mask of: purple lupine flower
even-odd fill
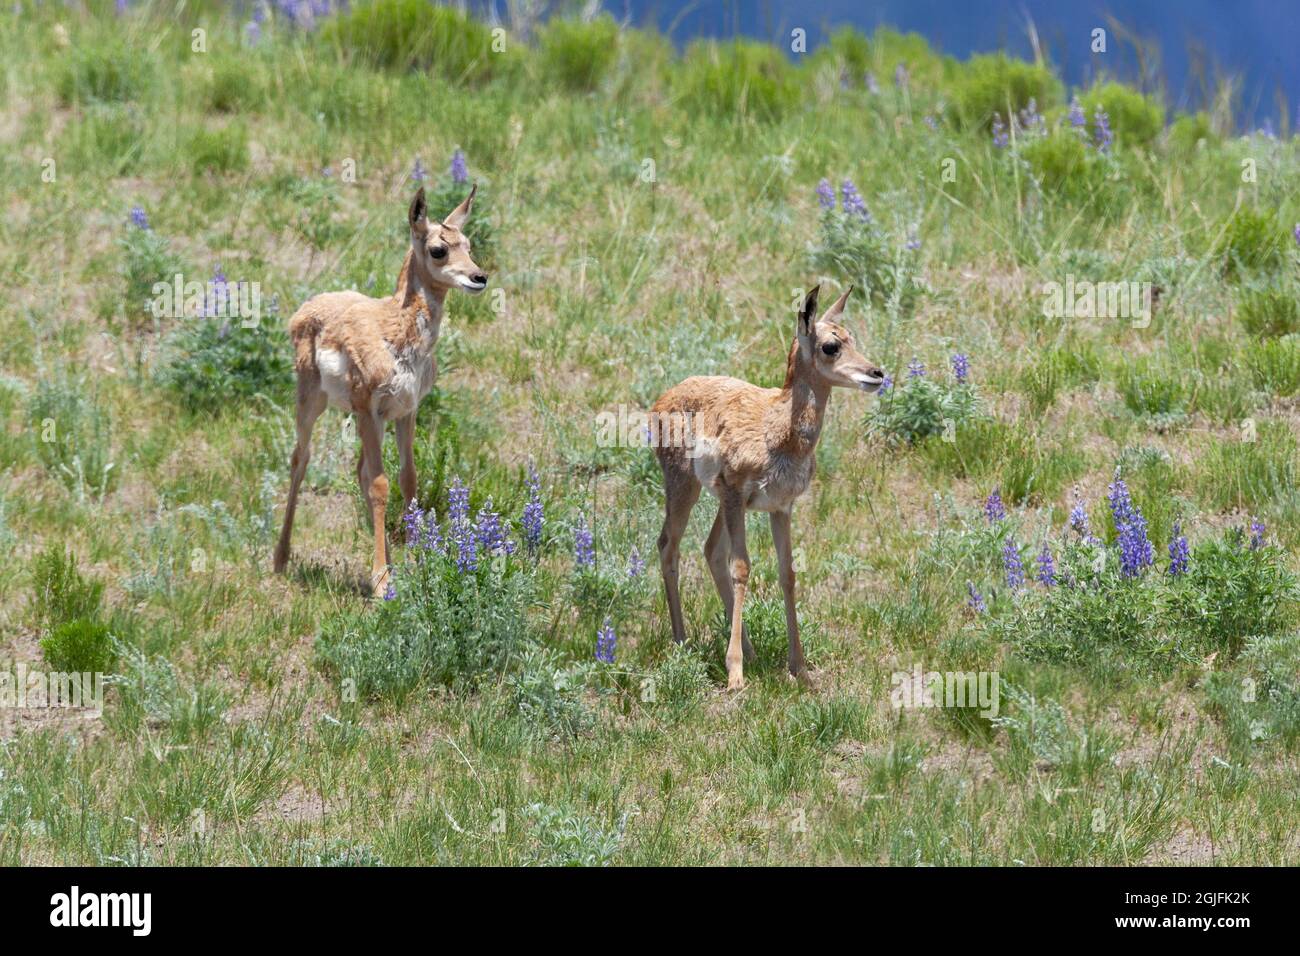
[[[414,162],[410,174],[410,178],[422,184],[428,177],[428,173],[418,156]]]
[[[880,88],[874,72],[867,71],[864,77],[864,82],[867,89],[871,94],[879,94]],[[1300,126],[1300,118],[1298,118],[1297,125]]]
[[[1019,112],[1021,127],[1027,131],[1036,131],[1045,125],[1044,119],[1038,111],[1036,103],[1036,99],[1031,97],[1026,107]]]
[[[1147,527],[1145,519],[1133,503],[1125,482],[1120,477],[1117,469],[1115,480],[1108,488],[1108,497],[1121,549],[1121,572],[1124,577],[1134,577],[1140,574],[1143,568],[1153,563],[1153,549],[1147,534]]]
[[[544,509],[540,494],[540,482],[534,466],[530,462],[527,483],[529,498],[524,507],[521,521],[526,545],[530,554],[536,554],[541,545],[544,521]]]
[[[836,202],[834,190],[828,179],[822,178],[818,184],[815,191],[820,207],[825,210],[834,210]]]
[[[449,503],[448,512],[449,519],[454,522],[467,520],[469,513],[470,490],[461,482],[459,476],[454,476],[448,494]]]
[[[963,384],[967,383],[969,375],[969,360],[967,355],[963,353],[955,353],[951,358],[951,362],[955,378],[958,383]]]
[[[490,497],[477,515],[475,534],[477,545],[489,555],[512,555],[515,551],[515,544],[510,539],[504,527],[500,515],[491,508],[492,502]]]
[[[967,605],[977,613],[983,613],[987,611],[987,606],[984,599],[972,582],[968,580],[968,596]]]
[[[633,546],[629,555],[627,572],[629,578],[635,579],[641,576],[645,569],[646,565],[645,561],[635,546]]]
[[[383,595],[383,601],[391,601],[396,599],[397,595],[395,584],[390,577],[390,580]]]
[[[1257,518],[1252,517],[1250,525],[1250,534],[1249,549],[1253,551],[1261,549],[1265,544],[1266,525]]]
[[[885,374],[879,390],[881,394],[892,389],[894,382],[891,376],[887,374]]]
[[[1300,243],[1300,223],[1297,223],[1294,228],[1293,233],[1293,237],[1298,246]]]
[[[992,139],[994,147],[1000,149],[1006,148],[1009,144],[1009,133],[999,114],[995,112],[992,121]]]
[[[578,522],[574,529],[574,549],[576,568],[595,568],[594,535],[588,526],[584,515],[580,514]]]
[[[403,516],[402,520],[406,533],[407,547],[414,546],[420,543],[422,533],[426,520],[425,512],[420,507],[416,499],[412,498]]]
[[[1025,579],[1023,564],[1018,547],[1012,537],[1008,536],[1005,540],[1003,550],[1003,561],[1007,585],[1010,590],[1015,591],[1023,587]]]
[[[1069,120],[1070,124],[1073,128],[1080,129],[1084,128],[1087,123],[1086,114],[1076,94],[1071,101],[1069,111]]]
[[[901,62],[897,64],[894,74],[894,82],[896,87],[902,90],[907,90],[909,83],[910,75],[905,63]]]
[[[852,180],[847,178],[841,183],[842,206],[845,213],[855,215],[865,221],[870,221],[871,216],[861,196]]]
[[[984,512],[987,521],[992,524],[1003,520],[1008,516],[1001,497],[999,488],[995,488],[987,497],[984,507]]]
[[[604,621],[603,626],[598,630],[595,655],[598,661],[609,664],[614,664],[617,636],[608,617]]]
[[[1070,512],[1068,521],[1070,528],[1076,531],[1084,542],[1090,544],[1095,544],[1098,540],[1091,534],[1088,514],[1083,500],[1076,487],[1074,491],[1075,502]]]
[[[1173,537],[1168,547],[1170,562],[1168,573],[1172,576],[1178,576],[1186,573],[1188,569],[1190,551],[1187,539],[1182,533],[1180,523],[1176,522],[1172,529]]]
[[[145,231],[151,230],[150,224],[145,210],[140,205],[136,205],[131,208],[129,216],[131,224],[136,228]]]
[[[1046,586],[1051,587],[1057,583],[1057,577],[1053,557],[1048,546],[1045,542],[1036,560],[1038,568],[1038,580]]]
[[[230,299],[229,292],[229,284],[221,264],[218,263],[215,269],[213,278],[209,281],[206,291],[202,315],[201,317],[218,317],[225,316]]]
[[[465,154],[459,147],[454,150],[450,165],[450,174],[453,182],[459,186],[467,182],[469,177]]]
[[[1094,116],[1096,145],[1100,152],[1107,153],[1113,140],[1113,136],[1109,124],[1109,119],[1105,111],[1098,107]]]
[[[918,360],[914,358],[908,365],[908,379],[915,379],[925,377],[925,369],[923,364]]]
[[[935,116],[931,114],[927,114],[924,118],[924,121],[931,130],[937,132],[939,128],[937,120]]]
[[[477,571],[477,541],[469,517],[470,490],[455,476],[449,491],[449,504],[448,513],[451,538],[456,547],[456,564],[459,571]]]
[[[129,9],[129,0],[115,0],[115,12],[120,15],[125,14]]]
[[[244,26],[244,30],[245,36],[249,45],[254,46],[258,44],[261,38],[261,24],[256,20],[248,21]]]
[[[920,249],[922,244],[915,230],[909,231],[908,237],[905,242],[905,248],[909,251],[916,251]]]

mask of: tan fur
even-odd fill
[[[357,474],[363,498],[368,499],[375,538],[372,582],[376,595],[384,593],[389,575],[384,520],[389,485],[381,463],[384,426],[394,421],[401,462],[399,477],[404,503],[416,496],[417,485],[413,456],[414,423],[419,404],[436,380],[435,350],[448,289],[459,288],[475,294],[485,289],[487,278],[470,257],[470,243],[461,231],[471,211],[475,189],[443,222],[429,223],[423,187],[413,199],[408,214],[411,242],[392,297],[376,299],[351,290],[320,294],[305,302],[290,320],[289,331],[294,350],[297,379],[296,425],[297,443],[290,462],[291,480],[282,532],[274,556],[274,570],[282,573],[287,564],[297,495],[310,455],[310,437],[316,420],[330,402],[355,415],[361,443]]]
[[[746,510],[767,511],[770,516],[786,610],[790,673],[804,683],[810,683],[799,638],[795,609],[790,526],[793,502],[808,489],[813,475],[815,454],[832,386],[878,390],[884,373],[858,353],[851,333],[833,320],[841,315],[851,287],[818,320],[814,318],[819,289],[810,290],[801,311],[782,389],[763,388],[729,377],[691,377],[668,391],[652,407],[652,439],[665,479],[666,516],[658,547],[674,639],[680,643],[685,637],[678,584],[679,543],[691,511],[703,487],[719,498],[719,510],[704,550],[732,630],[726,658],[730,689],[743,688],[743,657],[753,657],[741,614],[749,576],[744,517]],[[654,426],[670,415],[689,416],[694,447],[664,442]],[[826,346],[837,351],[833,356],[824,353]]]

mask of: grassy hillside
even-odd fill
[[[671,45],[609,21],[549,23],[523,39],[416,0],[388,0],[336,18],[234,17],[217,4],[7,4],[0,34],[0,275],[0,609],[0,656],[34,667],[111,673],[103,718],[45,708],[0,708],[0,863],[815,863],[966,864],[1299,863],[1300,633],[1297,629],[1300,157],[1296,139],[1230,135],[1231,116],[1171,116],[1160,102],[1117,83],[1068,91],[1047,67],[991,56],[955,63],[913,36],[844,33],[794,61],[754,43]],[[701,553],[713,506],[698,507],[682,548],[688,646],[673,649],[655,554],[663,497],[650,451],[602,440],[602,413],[635,412],[688,374],[727,374],[779,386],[801,291],[820,280],[824,293],[857,283],[847,322],[893,383],[880,397],[834,394],[812,488],[794,512],[800,622],[818,689],[804,692],[785,675],[784,616],[767,520],[752,515],[753,595],[745,612],[758,657],[740,694],[725,691],[723,616]],[[449,297],[436,388],[419,412],[420,514],[405,520],[393,481],[394,595],[370,599],[366,522],[354,475],[356,432],[332,409],[319,422],[287,577],[270,574],[294,433],[288,315],[320,290],[391,293],[406,245],[405,207],[419,181],[442,216],[465,194],[477,182],[474,255],[493,277],[488,295]],[[892,707],[896,673],[998,672],[1000,709]],[[217,291],[257,282],[261,321],[156,314],[148,301],[177,274]],[[1098,282],[1138,284],[1134,300],[1071,295]]]

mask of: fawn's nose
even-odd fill
[[[885,373],[883,369],[878,367],[871,367],[868,371],[868,375],[873,378],[883,380],[885,376]]]
[[[487,274],[481,272],[477,272],[470,277],[472,282],[478,285],[486,285],[488,281],[488,277]]]

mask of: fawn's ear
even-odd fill
[[[811,339],[816,325],[816,311],[820,286],[813,287],[807,294],[799,314],[797,330],[800,339]]]
[[[855,286],[849,285],[845,290],[821,317],[824,320],[836,320],[842,315],[847,299]]]
[[[448,215],[444,221],[445,225],[459,230],[463,228],[470,215],[472,204],[477,189],[476,184],[472,186],[470,194]]]
[[[421,186],[413,199],[409,208],[408,221],[413,230],[423,232],[427,227],[427,207],[424,187]]]

